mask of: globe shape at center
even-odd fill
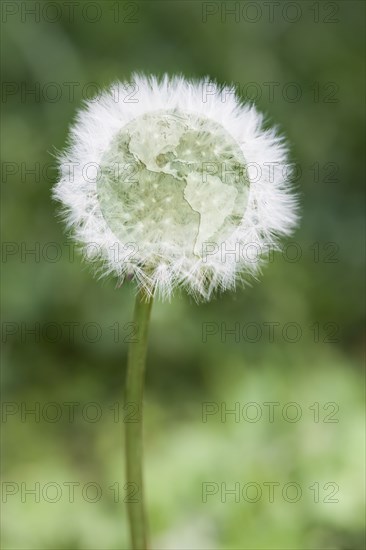
[[[173,110],[150,112],[135,118],[128,123],[116,134],[102,158],[100,174],[97,185],[98,199],[104,219],[120,243],[132,243],[137,251],[137,259],[142,263],[156,262],[157,258],[175,257],[179,255],[201,258],[210,245],[219,246],[233,234],[242,221],[248,201],[249,185],[246,170],[246,164],[241,148],[231,135],[218,123],[200,114]]]

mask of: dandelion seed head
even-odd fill
[[[253,106],[244,105],[223,90],[217,90],[215,95],[205,95],[207,81],[191,82],[179,77],[158,79],[135,75],[134,79],[139,95],[138,103],[128,104],[114,98],[120,97],[123,84],[117,83],[96,103],[89,102],[80,113],[71,131],[71,144],[60,160],[60,179],[54,190],[54,195],[62,204],[67,224],[73,231],[75,239],[85,247],[92,243],[96,245],[93,253],[101,262],[101,274],[114,274],[122,279],[131,273],[139,286],[164,298],[169,297],[177,286],[183,287],[197,299],[208,299],[215,290],[233,288],[237,280],[257,274],[267,247],[276,242],[279,237],[290,233],[296,222],[296,203],[287,180],[277,166],[286,162],[286,148],[274,132],[262,130],[262,117]],[[254,243],[262,252],[254,258],[244,253],[246,245]],[[127,243],[134,243],[134,255],[130,258],[124,249]],[[254,163],[259,168],[254,179],[249,169]],[[71,163],[74,168],[72,179],[68,168]],[[272,163],[276,168],[271,171],[265,168]],[[92,169],[84,170],[89,163]]]

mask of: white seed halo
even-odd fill
[[[160,78],[134,74],[129,82],[133,84],[133,94],[129,83],[116,82],[96,100],[87,101],[71,129],[69,147],[59,157],[60,178],[53,191],[54,197],[61,203],[63,216],[74,237],[101,276],[112,274],[122,280],[127,276],[132,277],[149,294],[157,294],[162,298],[169,298],[176,287],[182,287],[196,299],[209,299],[214,291],[234,288],[238,280],[245,282],[248,277],[257,275],[269,248],[277,246],[279,238],[290,234],[297,221],[296,198],[291,190],[286,147],[282,137],[273,129],[263,130],[263,116],[251,105],[242,104],[231,88],[218,86],[209,79],[194,81],[178,76]]]

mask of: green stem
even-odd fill
[[[131,420],[125,422],[125,441],[127,485],[128,491],[133,494],[126,499],[128,512],[131,538],[131,550],[146,550],[148,546],[147,524],[144,500],[143,475],[142,467],[143,459],[143,398],[145,363],[147,347],[149,319],[153,300],[142,289],[136,296],[133,322],[137,328],[137,341],[129,344],[125,400],[126,398],[126,406],[130,406],[136,413]]]

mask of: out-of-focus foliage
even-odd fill
[[[133,284],[116,289],[113,281],[97,282],[67,240],[49,193],[56,178],[54,151],[64,148],[69,124],[83,99],[117,79],[129,79],[132,71],[181,73],[190,78],[208,75],[221,83],[234,82],[243,99],[254,98],[271,123],[278,123],[292,145],[291,155],[302,173],[296,178],[302,213],[302,222],[286,253],[273,255],[259,282],[198,306],[184,296],[176,296],[171,303],[156,303],[153,310],[146,394],[146,483],[154,549],[278,549],[363,548],[364,477],[363,470],[362,358],[364,301],[363,286],[363,140],[361,128],[364,120],[362,46],[365,6],[359,1],[266,3],[182,1],[78,2],[71,16],[65,2],[2,2],[3,117],[2,144],[3,242],[3,465],[2,542],[4,548],[127,549],[126,521],[123,458],[123,422],[131,411],[122,408],[128,334],[133,304]],[[232,489],[239,483],[239,502],[223,488]],[[40,486],[39,502],[26,490]],[[239,4],[239,17],[224,12]],[[269,418],[269,402],[275,402],[273,422]],[[274,497],[270,503],[268,483],[274,482]],[[39,418],[24,411],[39,406]],[[74,499],[69,498],[71,483],[76,482]],[[38,3],[39,19],[29,11]],[[301,487],[301,495],[297,502],[292,491]],[[70,417],[70,403],[74,403],[75,418]],[[240,335],[224,333],[236,327]],[[236,409],[238,415],[225,413],[225,409]],[[95,503],[96,487],[103,491]]]

